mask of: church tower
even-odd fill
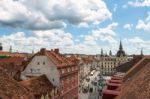
[[[101,57],[103,57],[104,56],[103,49],[101,49]]]
[[[11,54],[12,52],[12,46],[10,46],[9,51]]]
[[[122,57],[126,56],[125,51],[123,49],[122,42],[120,41],[119,49],[117,53],[117,57]]]
[[[112,53],[110,49],[109,54],[109,56],[112,56]]]
[[[141,56],[144,56],[143,51],[141,48]]]

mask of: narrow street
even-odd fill
[[[83,80],[83,84],[82,82],[81,86],[79,90],[80,90],[79,96],[79,99],[100,99],[99,87],[98,80],[100,80],[99,75],[100,75],[100,71],[98,71],[94,70],[96,71],[92,74],[90,74],[84,79]]]

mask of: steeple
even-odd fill
[[[34,50],[32,50],[32,54],[34,54]]]
[[[120,41],[119,49],[117,53],[117,57],[122,57],[126,56],[125,51],[123,49],[122,42]]]
[[[141,48],[141,56],[143,56],[143,50]]]
[[[123,50],[122,42],[120,40],[119,50]]]
[[[101,49],[101,57],[103,57],[104,56],[103,51],[103,49]]]
[[[11,45],[9,51],[11,54],[12,50],[12,46]]]
[[[109,56],[112,56],[112,53],[110,49],[109,54]]]

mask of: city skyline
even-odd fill
[[[64,53],[69,53],[92,54],[100,54],[101,49],[103,49],[109,53],[110,48],[115,55],[119,47],[120,39],[122,42],[123,48],[128,55],[133,54],[140,54],[142,48],[144,54],[150,54],[149,50],[150,38],[149,40],[150,34],[150,9],[149,11],[150,4],[150,0],[132,0],[134,1],[126,0],[81,0],[83,1],[77,0],[76,1],[70,0],[65,0],[57,1],[47,0],[43,1],[39,0],[32,0],[28,1],[22,0],[0,0],[0,13],[1,11],[0,20],[0,41],[3,45],[4,49],[8,51],[11,45],[14,51],[25,52],[39,51],[41,47],[42,48],[53,49],[58,48]],[[40,3],[35,3],[38,1]]]

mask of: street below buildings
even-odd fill
[[[85,77],[85,80],[84,78],[81,84],[80,82],[79,95],[79,99],[101,99],[101,95],[100,97],[101,93],[99,92],[101,92],[104,87],[105,89],[105,81],[102,76],[100,72],[101,71],[93,70],[95,71],[91,71],[91,73]]]

